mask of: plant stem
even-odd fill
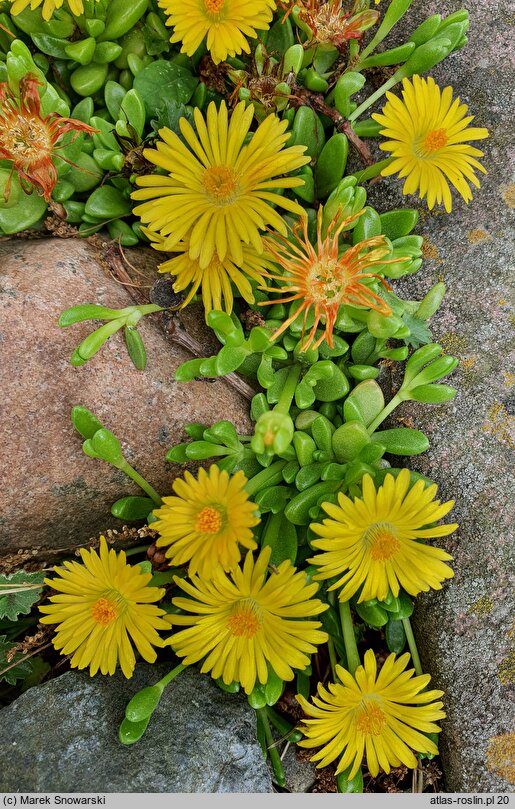
[[[330,636],[328,639],[328,649],[330,661],[331,670],[334,682],[337,682],[339,678],[337,676],[336,670],[336,666],[338,662],[336,654],[334,642]]]
[[[369,435],[372,435],[378,427],[402,401],[397,394],[392,399],[384,408],[379,414],[373,422],[369,425],[368,429]]]
[[[132,547],[129,548],[125,550],[125,554],[127,558],[128,557],[135,555],[139,553],[142,553],[147,551],[149,546],[148,545],[140,545]]]
[[[169,312],[165,312],[162,316],[162,326],[168,338],[173,342],[181,346],[191,353],[194,357],[203,358],[205,354],[205,350],[197,340],[186,332],[176,316],[171,316]],[[250,402],[257,391],[243,379],[234,372],[225,375],[222,379],[227,382]]]
[[[402,71],[397,71],[393,76],[380,87],[355,110],[349,116],[348,120],[351,122],[357,119],[361,115],[380,98],[383,96],[386,91],[390,89],[399,82],[402,76]]]
[[[328,649],[329,655],[332,674],[335,682],[340,681],[336,673],[336,666],[339,662],[343,665],[342,661],[338,661],[335,645],[333,640],[329,635],[328,642]],[[328,593],[328,600],[332,608],[336,610],[336,593],[332,591]]]
[[[162,500],[159,494],[127,461],[123,465],[119,467],[122,471],[130,477],[153,501],[158,506],[162,506]]]
[[[4,675],[8,671],[15,667],[26,660],[40,653],[46,649],[52,646],[52,641],[46,644],[37,648],[31,652],[23,656],[23,658],[16,660],[6,667],[0,671],[0,675]]]
[[[361,663],[355,637],[350,607],[350,603],[348,602],[341,602],[339,607],[343,638],[347,656],[348,670],[353,676],[358,666],[362,664]]]
[[[373,164],[373,158],[370,150],[368,146],[354,131],[351,125],[335,108],[328,105],[327,98],[320,94],[311,93],[304,88],[297,87],[295,90],[295,97],[291,97],[292,102],[296,101],[299,106],[303,105],[308,106],[316,112],[327,116],[332,120],[338,132],[343,132],[358,152],[363,161],[367,165]]]
[[[187,667],[183,664],[179,664],[160,680],[156,685],[160,687],[162,690],[177,676]]]
[[[376,177],[380,174],[382,170],[392,163],[393,158],[387,158],[377,162],[363,170],[355,173],[352,176],[356,178],[358,184],[360,184]]]
[[[289,411],[294,397],[297,384],[301,371],[301,366],[297,363],[291,366],[291,367],[282,392],[278,402],[274,408],[274,411],[287,415]]]
[[[261,708],[256,710],[257,715],[261,722],[264,730],[270,762],[273,770],[276,782],[280,786],[285,786],[286,780],[282,763],[278,750],[277,750],[271,729],[266,708]]]
[[[414,667],[417,675],[421,675],[423,671],[420,658],[410,620],[409,618],[404,618],[402,621]]]

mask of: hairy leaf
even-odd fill
[[[19,614],[28,614],[34,604],[40,596],[43,584],[44,574],[39,572],[32,573],[28,573],[24,571],[18,571],[10,576],[0,575],[0,618],[6,618],[14,622]]]
[[[13,686],[19,680],[25,679],[31,672],[32,668],[30,660],[23,660],[23,655],[16,651],[11,658],[12,651],[16,644],[6,641],[6,636],[1,635],[0,638],[0,681],[4,681]]]

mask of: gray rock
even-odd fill
[[[316,767],[310,761],[298,758],[298,748],[296,744],[289,744],[282,757],[282,762],[286,778],[286,785],[290,792],[295,793],[303,793],[308,792],[315,782],[316,776]]]
[[[515,736],[513,732],[514,632],[513,622],[514,522],[515,481],[513,476],[515,437],[514,401],[514,321],[509,299],[513,305],[512,230],[515,187],[513,183],[513,129],[510,124],[514,82],[511,8],[507,0],[471,0],[466,4],[471,18],[468,46],[430,71],[441,86],[451,84],[476,117],[473,125],[488,127],[491,137],[479,145],[486,153],[482,160],[488,172],[468,207],[456,193],[451,216],[439,211],[429,214],[415,197],[401,197],[401,181],[377,184],[368,197],[381,211],[393,207],[420,207],[421,219],[417,231],[425,237],[426,262],[420,276],[406,279],[401,288],[412,298],[420,297],[441,277],[449,287],[443,306],[432,322],[435,337],[448,352],[462,361],[452,380],[459,392],[455,400],[438,408],[408,403],[394,416],[409,417],[430,437],[431,449],[422,457],[409,459],[406,464],[434,478],[440,485],[439,497],[457,499],[452,519],[460,523],[460,530],[452,537],[437,542],[454,556],[455,579],[438,592],[419,598],[415,621],[425,670],[433,675],[434,686],[444,688],[447,713],[441,746],[448,791],[508,792],[515,781]],[[431,13],[451,13],[463,5],[461,0],[415,1],[402,24],[407,33]]]
[[[136,691],[157,681],[168,669],[162,666],[152,667],[145,664],[137,667],[134,677],[129,682],[122,676],[89,678],[85,673],[71,672],[27,692],[0,714],[1,727],[10,731],[0,735],[0,791],[13,792],[200,792],[272,792],[270,774],[256,739],[255,714],[243,697],[227,694],[218,689],[209,678],[193,670],[185,670],[168,686],[143,738],[131,748],[119,744],[117,733],[127,702]]]

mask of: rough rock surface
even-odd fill
[[[56,322],[62,310],[76,304],[96,302],[115,309],[134,304],[126,289],[102,268],[94,248],[81,240],[55,240],[0,243],[0,362],[4,382],[0,407],[0,480],[5,481],[0,488],[0,556],[19,549],[58,549],[85,542],[98,531],[122,525],[109,515],[110,504],[123,495],[141,493],[123,473],[82,455],[80,437],[70,423],[70,410],[76,403],[88,407],[122,440],[129,460],[160,492],[169,493],[172,478],[180,471],[164,461],[166,450],[183,439],[185,422],[212,423],[225,416],[246,432],[248,428],[248,403],[224,381],[174,382],[174,371],[181,362],[191,358],[191,353],[170,342],[152,317],[143,320],[140,327],[149,358],[146,372],[138,372],[132,365],[120,333],[114,336],[88,364],[76,369],[68,363],[72,351],[93,328],[91,321],[60,330]]]
[[[209,678],[191,670],[184,671],[168,686],[143,738],[135,746],[125,747],[118,742],[117,733],[127,702],[136,691],[157,681],[169,669],[144,664],[137,667],[134,677],[129,682],[122,676],[89,678],[85,673],[71,672],[29,691],[0,713],[1,726],[9,731],[0,735],[0,791],[11,792],[180,792],[272,792],[269,772],[256,738],[255,714],[243,697],[227,694],[218,689]]]
[[[303,793],[311,791],[316,779],[316,766],[309,761],[298,757],[299,748],[293,743],[291,743],[282,757],[282,762],[286,778],[287,787],[291,793]]]
[[[446,300],[432,322],[435,337],[449,353],[459,357],[462,363],[452,379],[459,391],[455,401],[436,407],[408,404],[394,416],[408,416],[430,436],[431,450],[419,458],[409,459],[408,464],[439,482],[442,499],[456,498],[453,520],[460,522],[460,532],[438,543],[453,554],[456,576],[442,591],[417,599],[416,625],[424,666],[433,676],[435,686],[445,689],[448,718],[443,724],[441,747],[448,791],[510,792],[515,782],[515,738],[513,722],[513,686],[515,675],[513,604],[514,548],[513,539],[515,484],[513,475],[515,439],[513,273],[513,210],[515,203],[513,172],[512,92],[514,85],[512,34],[513,10],[507,0],[471,0],[466,4],[471,18],[468,46],[430,71],[442,87],[450,83],[476,116],[473,125],[488,127],[491,138],[478,145],[486,152],[483,162],[488,171],[467,207],[455,193],[453,212],[429,214],[415,197],[401,197],[401,181],[377,184],[369,195],[380,210],[404,206],[420,207],[421,219],[417,231],[425,237],[424,278],[406,279],[403,289],[416,299],[440,278],[448,285]],[[459,0],[414,2],[403,23],[406,33],[430,14],[454,12],[464,4]]]

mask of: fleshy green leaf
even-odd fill
[[[86,439],[91,439],[95,433],[103,427],[100,421],[86,408],[82,406],[73,406],[71,413],[71,418],[74,428]]]
[[[189,101],[198,83],[198,78],[194,77],[188,69],[168,60],[156,60],[140,71],[134,79],[134,88],[144,101],[148,118],[156,116],[163,106],[163,99],[169,99],[178,105],[185,104]]]

